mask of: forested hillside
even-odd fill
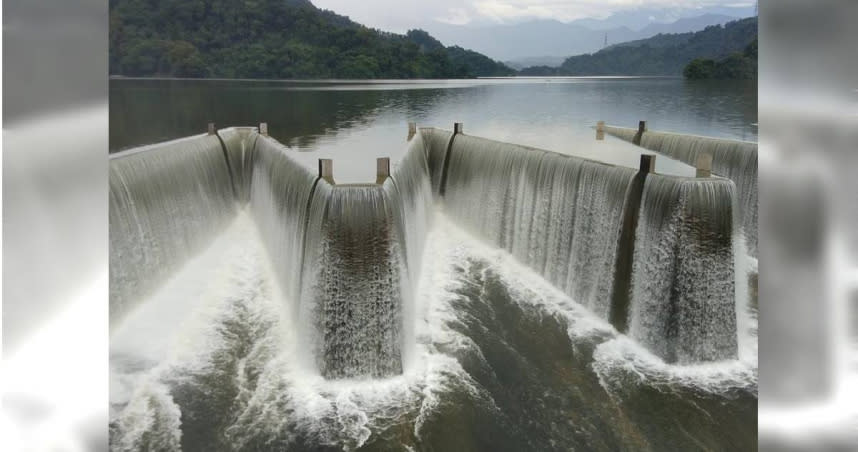
[[[682,75],[686,65],[696,58],[719,60],[741,52],[757,37],[757,18],[753,17],[728,23],[723,26],[715,25],[695,33],[661,34],[648,39],[627,42],[608,47],[596,53],[569,57],[559,68],[541,67],[524,68],[520,75]]]
[[[758,44],[756,39],[748,45],[742,53],[734,53],[724,59],[716,61],[717,60],[697,58],[693,60],[684,68],[683,75],[688,79],[756,79],[758,68]]]
[[[110,0],[109,69],[112,75],[137,76],[245,78],[449,78],[511,75],[515,71],[483,55],[457,47],[446,48],[422,30],[412,30],[406,35],[393,34],[365,27],[333,12],[319,9],[306,0]]]

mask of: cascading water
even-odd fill
[[[444,204],[450,215],[473,232],[507,251],[602,318],[615,317],[616,289],[625,293],[626,285],[614,285],[617,269],[619,240],[629,195],[636,171],[540,150],[466,136],[435,130],[425,128],[382,186],[333,186],[290,158],[282,145],[249,129],[226,129],[221,137],[201,137],[164,144],[149,152],[118,153],[111,163],[112,228],[125,238],[114,245],[116,289],[129,292],[180,264],[235,214],[235,200],[247,200],[287,303],[300,320],[300,327],[322,375],[333,378],[392,375],[401,372],[404,339],[411,333],[402,315],[408,316],[431,210],[431,183],[445,184]],[[657,181],[646,183],[631,265],[635,274],[631,292],[631,334],[667,360],[685,362],[728,358],[735,355],[735,317],[727,314],[733,309],[732,213],[725,213],[735,192],[717,180],[675,182],[676,178],[655,176]],[[143,258],[160,264],[128,265],[134,261],[125,257],[131,249],[144,249]],[[695,314],[710,319],[733,318],[732,322],[703,323]],[[117,313],[126,302],[121,294],[114,299]],[[700,268],[718,269],[711,276],[702,276]],[[198,150],[183,151],[175,146],[199,146]],[[136,176],[149,173],[145,186]],[[643,274],[660,275],[648,282]],[[688,260],[678,271],[676,261]],[[698,283],[710,280],[719,287]],[[436,176],[447,167],[446,177]],[[146,244],[147,236],[159,239]]]
[[[456,137],[451,153],[444,205],[450,216],[468,228],[471,232],[508,251],[518,259],[542,275],[554,285],[602,317],[607,318],[610,308],[616,254],[626,193],[635,173],[633,169],[611,166],[544,151],[461,135]]]
[[[448,144],[452,134],[451,132],[438,129],[421,129],[420,138],[422,138],[431,179],[431,185],[433,192],[438,193],[442,173]]]
[[[645,183],[635,243],[630,320],[630,335],[665,361],[683,363],[732,359],[737,358],[736,307],[734,249],[735,185],[728,179],[682,179],[650,174]]]
[[[294,313],[298,310],[301,297],[302,272],[305,267],[304,252],[306,245],[308,225],[312,216],[311,209],[324,210],[330,187],[325,181],[317,181],[318,177],[287,155],[288,149],[270,138],[258,137],[252,155],[252,171],[250,187],[250,210],[257,226],[277,277],[280,288]]]
[[[394,208],[394,217],[397,223],[397,230],[401,231],[400,236],[402,247],[406,253],[406,258],[404,262],[407,266],[410,281],[418,281],[420,272],[420,267],[426,234],[432,223],[433,207],[433,198],[430,183],[429,171],[423,145],[423,140],[418,138],[410,141],[408,150],[402,159],[394,165],[391,176],[383,184],[386,197]]]
[[[401,373],[403,334],[409,335],[412,327],[403,325],[403,309],[407,310],[413,291],[410,281],[417,281],[425,233],[430,220],[431,195],[428,170],[421,140],[413,139],[406,155],[383,185],[353,186],[333,185],[315,175],[288,156],[287,149],[267,137],[259,137],[253,150],[252,181],[250,191],[250,205],[283,290],[299,319],[298,327],[314,356],[307,358],[327,378],[382,377]]]
[[[735,185],[725,178],[688,179],[650,174],[642,184],[634,183],[636,171],[540,150],[457,134],[450,152],[444,204],[449,215],[476,235],[505,250],[600,317],[610,321],[622,331],[631,323],[630,334],[666,361],[686,363],[736,358],[737,346],[733,240]],[[618,259],[621,231],[635,225],[635,221],[624,221],[625,210],[637,208],[639,217],[631,255]],[[631,274],[620,271],[619,262],[630,258]],[[640,207],[633,200],[636,189],[644,191]],[[630,291],[628,305],[615,291]],[[624,277],[628,283],[614,284]]]
[[[404,346],[403,353],[403,361],[409,361],[410,345],[414,344],[414,300],[420,275],[426,236],[433,222],[433,198],[429,172],[423,137],[417,136],[409,142],[408,150],[402,159],[394,165],[390,176],[383,184],[385,198],[392,208],[394,225],[399,241],[399,250],[404,253],[399,260],[405,268],[400,270],[402,291],[400,295],[403,322],[402,335]]]
[[[232,176],[237,200],[242,204],[249,202],[253,171],[253,153],[257,139],[260,135],[251,127],[233,127],[219,130],[217,134],[223,144],[227,155],[227,159]]]
[[[757,157],[757,144],[745,142],[665,133],[644,133],[641,144],[648,149],[658,148],[665,154],[691,164],[696,161],[699,154],[709,154],[713,156],[713,164],[712,171],[733,181],[736,185],[736,195],[740,206],[741,222],[749,252],[753,256],[757,255],[758,192],[757,185],[758,164]]]
[[[731,179],[736,185],[736,194],[740,208],[740,216],[749,255],[757,256],[757,241],[758,199],[757,180],[758,168],[756,143],[734,140],[652,131],[646,131],[641,137],[640,146],[663,154],[694,166],[700,153],[712,155],[712,173]],[[636,129],[605,126],[605,132],[631,142],[637,131]]]
[[[313,339],[317,366],[325,378],[386,377],[401,373],[401,353],[400,256],[391,208],[380,185],[362,186],[335,186],[331,193],[321,230],[309,230],[308,235],[321,234],[321,238],[310,240],[320,244],[312,261],[317,263],[307,270],[314,272],[315,285],[311,288],[310,309],[316,333]]]
[[[186,261],[212,241],[236,214],[231,177],[219,139],[214,134],[186,138],[118,153],[111,156],[109,169],[110,287],[110,316],[112,325],[123,316]]]
[[[660,432],[649,407],[652,401],[693,421],[691,431],[705,431],[713,420],[729,423],[738,407],[756,411],[755,397],[740,393],[739,400],[703,397],[696,386],[672,383],[667,392],[650,381],[611,392],[618,377],[611,368],[650,372],[615,350],[616,344],[636,344],[604,323],[612,304],[620,233],[640,172],[540,150],[457,135],[451,149],[443,205],[449,217],[492,246],[481,245],[441,216],[428,246],[425,240],[434,214],[433,180],[437,191],[451,133],[422,128],[382,185],[333,185],[290,157],[288,148],[247,128],[220,130],[221,148],[214,137],[194,137],[205,144],[176,146],[173,155],[153,153],[134,165],[118,166],[123,153],[111,160],[112,193],[111,236],[130,233],[134,215],[153,215],[170,226],[155,230],[197,232],[190,240],[219,239],[192,260],[171,248],[175,274],[111,339],[111,447],[117,449],[247,450],[338,448],[524,449],[585,448],[596,439],[605,448],[685,448],[718,445],[721,438],[682,435],[689,423]],[[684,363],[730,358],[736,317],[731,305],[731,251],[733,183],[719,179],[680,179],[652,174],[645,178],[634,247],[629,336],[666,360]],[[128,252],[151,253],[152,241],[123,244],[126,254],[110,257],[128,259]],[[576,429],[557,428],[547,420],[566,416]],[[546,280],[588,308],[590,313],[546,284]],[[656,360],[668,374],[686,369]],[[222,236],[216,229],[220,218],[231,225]],[[175,170],[157,170],[171,160],[177,161]],[[194,224],[184,218],[189,215],[207,218]],[[140,219],[144,231],[153,220]]]

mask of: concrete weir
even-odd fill
[[[422,129],[433,179],[439,181],[436,191],[448,216],[475,235],[507,251],[581,304],[614,325],[619,332],[629,334],[667,362],[686,363],[737,358],[735,291],[735,258],[732,246],[738,228],[734,221],[735,186],[732,181],[698,171],[699,178],[655,173],[656,155],[641,154],[638,170],[563,154],[469,136],[454,128],[454,133],[433,129]],[[635,135],[646,134],[646,125],[643,121]]]
[[[576,300],[669,362],[685,363],[736,358],[736,340],[733,251],[735,186],[732,181],[698,170],[698,178],[656,174],[654,154],[641,154],[639,168],[613,165],[568,155],[465,135],[459,122],[452,132],[409,124],[404,156],[396,162],[379,158],[374,184],[336,184],[333,160],[322,159],[312,168],[292,157],[292,151],[267,135],[267,124],[216,130],[211,124],[206,134],[121,152],[110,157],[111,321],[112,325],[188,259],[205,247],[242,208],[254,217],[286,304],[297,320],[296,327],[320,374],[327,378],[377,378],[401,374],[406,344],[412,342],[414,283],[419,276],[425,237],[437,202],[453,221],[476,236],[504,249]]]
[[[748,251],[751,256],[757,257],[757,236],[758,208],[757,185],[758,170],[757,157],[758,143],[734,140],[647,130],[645,121],[640,121],[638,129],[605,125],[603,121],[597,124],[597,140],[600,128],[605,133],[696,167],[698,171],[698,177],[707,177],[710,173],[733,180],[736,186],[741,227],[746,239]]]

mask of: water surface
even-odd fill
[[[618,126],[636,127],[639,120],[647,120],[649,129],[757,141],[757,95],[755,82],[686,81],[680,78],[638,78],[606,77],[598,78],[518,78],[510,79],[387,81],[264,81],[111,79],[110,84],[110,152],[136,146],[205,132],[207,122],[215,122],[218,127],[255,125],[267,121],[271,136],[298,151],[313,153],[299,157],[310,164],[319,158],[333,158],[335,178],[342,182],[366,182],[374,180],[375,158],[389,156],[395,160],[403,150],[408,123],[451,129],[454,122],[464,122],[464,133],[598,159],[634,167],[641,150],[608,136],[605,142],[595,142],[592,128],[599,119]],[[668,166],[666,158],[659,158],[657,172],[692,174],[681,165]],[[628,154],[619,160],[604,151],[608,148]]]

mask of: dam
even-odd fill
[[[758,211],[757,184],[758,174],[757,143],[753,142],[656,131],[649,131],[643,121],[637,128],[629,128],[602,124],[598,125],[599,131],[638,145],[643,148],[655,151],[691,165],[697,165],[702,159],[706,159],[706,165],[713,173],[731,180],[735,183],[741,218],[740,222],[749,253],[753,257],[757,257],[757,231]]]
[[[451,131],[410,125],[405,152],[399,160],[378,159],[376,181],[366,184],[337,184],[332,160],[320,159],[316,168],[301,162],[290,149],[267,135],[267,125],[210,129],[204,134],[119,152],[110,156],[110,316],[112,329],[193,256],[215,240],[241,211],[250,216],[258,231],[285,307],[297,321],[293,325],[313,371],[327,379],[386,378],[402,373],[404,356],[414,339],[414,311],[427,233],[439,212],[479,240],[509,253],[514,259],[665,362],[684,365],[738,359],[737,326],[737,261],[743,257],[744,186],[720,166],[695,169],[651,153],[618,158],[615,164],[467,135],[458,122]],[[682,162],[696,157],[677,153],[682,144],[670,147]],[[723,161],[716,151],[714,162]]]

